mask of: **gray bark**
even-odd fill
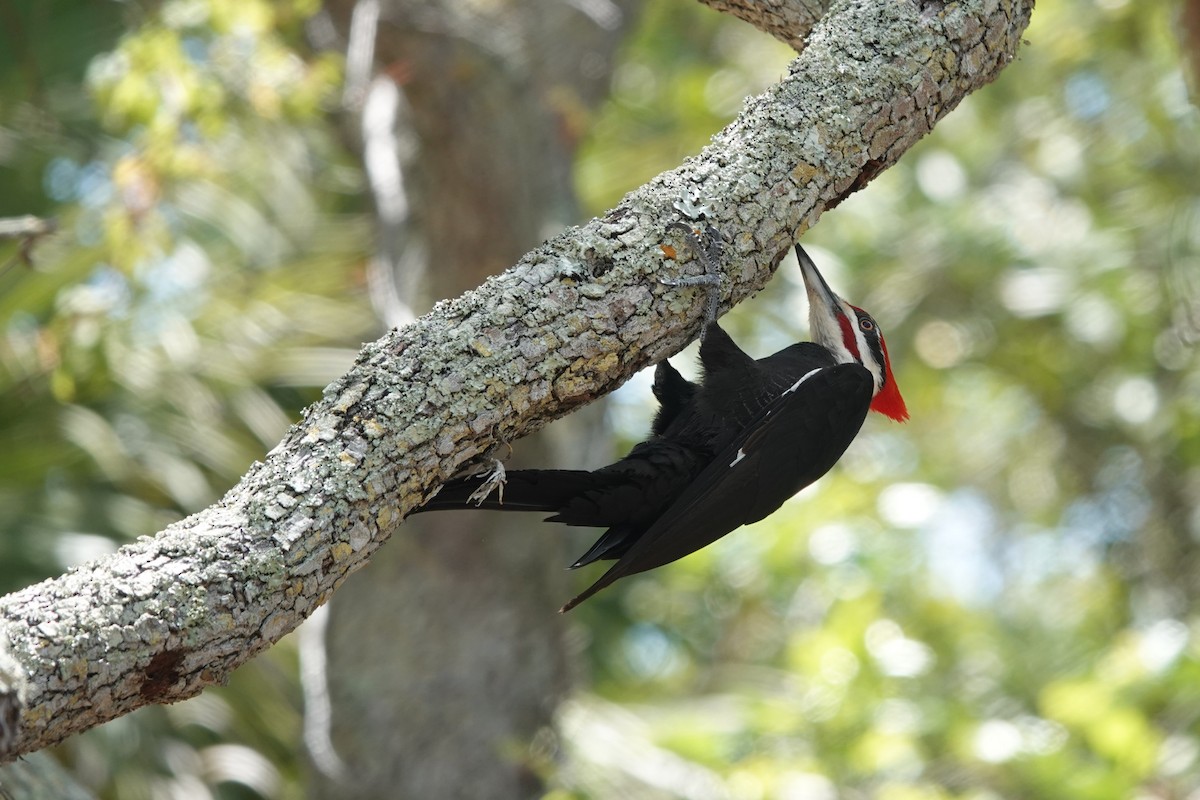
[[[277,447],[216,504],[110,556],[0,599],[0,645],[19,663],[26,685],[19,721],[3,760],[43,747],[146,704],[181,700],[225,679],[231,670],[282,637],[331,595],[444,480],[503,441],[512,442],[618,386],[638,370],[676,352],[699,331],[703,292],[662,286],[657,279],[694,266],[664,261],[660,243],[683,244],[665,229],[685,188],[708,197],[711,222],[728,237],[723,306],[734,304],[764,286],[789,244],[831,207],[894,161],[971,91],[987,83],[1013,58],[1032,9],[1032,0],[967,0],[950,4],[848,0],[838,3],[812,30],[804,52],[781,82],[756,99],[701,154],[634,191],[604,217],[564,232],[525,255],[514,268],[364,347],[351,371],[332,384]]]
[[[832,0],[699,0],[704,4],[724,13],[728,13],[781,40],[798,51],[802,51],[805,38],[811,29],[825,14],[832,4]]]

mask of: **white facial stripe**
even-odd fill
[[[821,345],[830,351],[838,363],[852,363],[855,359],[843,342],[842,330],[837,319],[829,316],[824,311],[816,313],[817,309],[823,309],[824,306],[816,305],[817,301],[810,296],[810,303],[813,311],[810,315],[810,334],[813,341]],[[855,318],[853,311],[839,300],[842,313],[850,315],[851,320]]]
[[[737,465],[740,461],[744,459],[746,455],[743,449],[739,448],[737,452],[736,457],[729,465],[731,468]]]
[[[826,348],[839,364],[860,363],[871,373],[874,386],[873,395],[882,389],[884,378],[884,368],[861,328],[861,322],[856,309],[848,303],[835,295],[825,286],[819,275],[809,280],[806,266],[806,280],[810,309],[810,333],[814,342]],[[854,354],[844,338],[844,330],[838,314],[842,315],[850,326],[858,354]],[[830,308],[831,302],[837,306],[836,313]]]

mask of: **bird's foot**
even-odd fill
[[[496,490],[499,503],[503,504],[504,487],[506,483],[506,470],[502,461],[493,458],[493,468],[484,478],[482,483],[468,498],[468,502],[474,502],[478,508],[492,493]]]
[[[705,307],[705,331],[708,324],[715,322],[719,311],[721,276],[704,274],[696,276],[685,276],[675,279],[668,279],[660,278],[659,282],[664,285],[674,287],[709,286]],[[700,334],[703,338],[704,331]]]
[[[705,328],[717,320],[723,277],[718,265],[722,254],[724,238],[717,229],[705,220],[706,206],[695,207],[690,198],[685,197],[685,205],[676,202],[675,207],[690,218],[686,220],[679,220],[668,225],[668,229],[679,229],[684,231],[687,240],[704,269],[704,274],[696,276],[686,276],[674,279],[658,278],[661,284],[674,287],[708,286],[705,308]]]

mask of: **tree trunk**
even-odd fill
[[[550,720],[569,683],[564,620],[554,612],[567,590],[561,532],[539,526],[535,520],[455,512],[416,519],[331,601],[325,644],[331,718],[328,753],[313,755],[318,769],[310,796],[342,799],[392,797],[516,798],[540,796],[540,780],[529,764],[531,743]],[[580,217],[571,182],[574,141],[566,111],[593,106],[603,95],[615,46],[626,27],[624,10],[605,27],[558,0],[542,0],[460,12],[452,4],[385,2],[375,46],[381,72],[403,76],[399,140],[413,144],[399,165],[412,216],[393,230],[382,213],[383,234],[395,248],[390,267],[411,269],[421,253],[428,262],[423,286],[432,298],[456,296],[503,269],[545,236]],[[544,432],[522,440],[512,464],[552,466],[567,457]],[[338,22],[349,29],[349,7],[337,7]],[[558,444],[570,431],[556,425]],[[411,275],[399,275],[397,282],[412,286]],[[586,76],[578,72],[580,62],[592,64]],[[425,298],[401,297],[416,307]],[[579,465],[581,447],[569,456]]]

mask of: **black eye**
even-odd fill
[[[865,332],[869,332],[875,330],[875,323],[869,318],[864,317],[859,319],[860,329]]]

